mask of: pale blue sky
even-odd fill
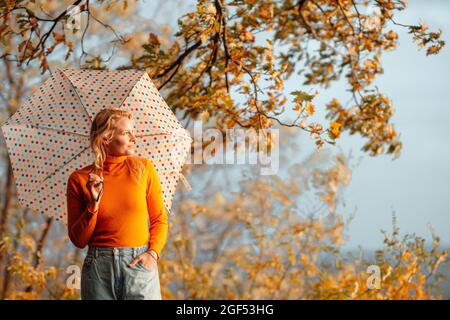
[[[400,35],[400,44],[397,50],[384,55],[383,60],[385,73],[375,81],[382,92],[386,93],[393,101],[395,109],[393,121],[404,145],[401,157],[393,162],[388,156],[374,158],[364,157],[360,166],[354,170],[352,182],[343,195],[349,207],[358,206],[358,211],[352,224],[350,244],[361,244],[364,248],[378,246],[383,238],[379,230],[391,225],[391,212],[395,209],[398,224],[401,232],[413,232],[430,239],[427,224],[430,223],[445,244],[450,245],[450,146],[446,130],[450,119],[450,52],[447,46],[439,55],[426,57],[424,49],[418,52],[409,35],[403,31]],[[448,17],[450,10],[450,1],[429,1],[411,0],[408,9],[398,16],[397,21],[407,24],[424,21],[433,29],[443,29],[443,40],[449,43],[450,21]],[[353,149],[355,156],[360,156],[361,139],[347,135],[341,141],[342,150]],[[329,94],[341,95],[337,91]]]

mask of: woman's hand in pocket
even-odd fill
[[[150,252],[147,251],[137,256],[129,265],[131,267],[135,266],[136,264],[140,262],[144,267],[151,271],[154,269],[152,268],[156,268],[157,262],[155,258]]]

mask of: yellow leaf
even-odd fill
[[[309,115],[313,115],[315,111],[314,105],[310,102],[308,102],[310,101],[306,102],[306,107],[305,107],[307,112]]]
[[[340,133],[340,128],[342,125],[341,123],[337,122],[332,122],[330,125],[331,129],[331,133],[336,137],[339,137],[341,132]]]
[[[366,60],[364,64],[365,64],[366,67],[370,69],[374,68],[378,67],[377,66],[373,60],[369,59],[367,60]]]

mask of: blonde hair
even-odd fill
[[[133,120],[132,114],[125,110],[114,108],[106,108],[97,113],[92,123],[90,134],[90,145],[94,154],[95,158],[92,171],[97,174],[103,171],[103,164],[107,155],[106,147],[112,140],[116,132],[116,122],[123,117]],[[138,185],[140,184],[142,175],[145,169],[145,164],[141,161],[133,161],[132,157],[128,157],[125,161],[126,164],[130,173]]]

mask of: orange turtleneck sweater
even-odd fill
[[[85,245],[103,247],[138,247],[149,243],[149,249],[155,251],[159,257],[166,242],[168,230],[168,222],[167,213],[164,205],[162,191],[159,176],[151,160],[142,157],[130,156],[115,156],[107,155],[103,168],[104,190],[97,212],[92,213],[87,210],[87,204],[90,194],[86,186],[89,173],[93,165],[87,166],[72,173],[67,182],[68,235],[70,239],[76,247],[84,249]],[[142,161],[146,167],[138,186],[128,170],[126,159],[133,161]]]

